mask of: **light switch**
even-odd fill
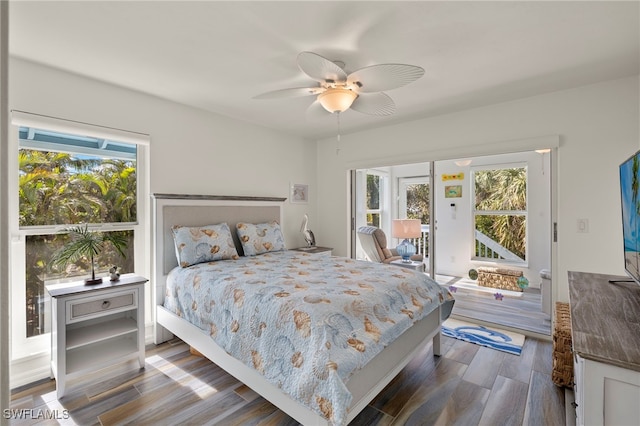
[[[589,231],[589,224],[588,219],[584,218],[582,219],[578,219],[577,222],[577,232],[580,233],[588,233]]]

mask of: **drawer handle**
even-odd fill
[[[102,305],[102,309],[106,309],[109,308],[109,307],[111,303],[110,301],[106,300],[107,301],[103,301]]]

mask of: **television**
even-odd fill
[[[621,200],[624,258],[624,266],[627,273],[637,284],[640,284],[640,150],[622,163],[619,168]]]

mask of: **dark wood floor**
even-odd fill
[[[511,355],[443,336],[443,357],[433,357],[431,343],[392,381],[351,424],[360,425],[565,425],[565,392],[553,384],[550,377],[552,365],[552,343],[527,337],[521,356]],[[60,420],[59,424],[99,425],[125,424],[182,425],[296,425],[292,419],[206,359],[190,354],[188,347],[178,339],[147,349],[146,369],[140,370],[124,365],[107,372],[100,372],[69,384],[67,395],[59,402],[55,395],[55,381],[48,380],[13,392],[11,408],[37,414],[41,410],[70,418]],[[57,424],[51,420],[14,420],[10,424]]]

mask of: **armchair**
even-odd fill
[[[358,229],[357,233],[363,249],[368,259],[373,262],[388,263],[402,258],[394,249],[389,249],[387,246],[387,240],[386,235],[382,229],[371,226],[363,226]],[[411,260],[418,261],[423,261],[423,254],[416,254],[411,256]]]

